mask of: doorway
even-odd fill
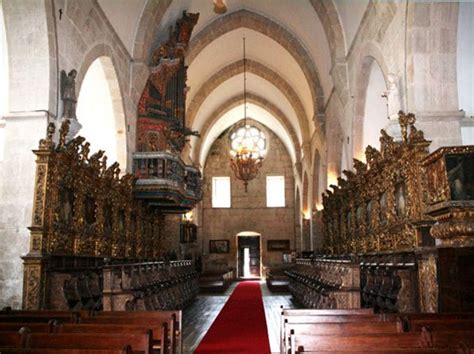
[[[237,253],[237,266],[238,272],[237,276],[240,278],[261,278],[261,263],[260,240],[260,235],[255,233],[241,233],[237,235]]]

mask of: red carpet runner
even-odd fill
[[[266,354],[270,353],[270,349],[263,303],[259,281],[244,281],[240,282],[194,353],[197,354],[220,353],[239,353]]]

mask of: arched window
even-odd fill
[[[91,151],[105,150],[108,160],[109,165],[115,161],[119,162],[122,170],[125,171],[127,164],[125,122],[121,96],[117,78],[111,59],[107,57],[100,57],[93,62],[89,68],[84,78],[78,98],[77,111],[77,116],[78,120],[83,126],[79,134],[87,139],[91,144]]]
[[[362,148],[365,152],[366,145],[370,145],[378,149],[380,144],[379,145],[380,130],[386,127],[388,122],[386,101],[384,97],[382,97],[387,90],[386,85],[382,71],[377,62],[374,59],[372,62],[366,94],[366,96],[363,125],[363,143]]]

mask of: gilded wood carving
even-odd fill
[[[339,177],[337,186],[331,185],[332,190],[328,190],[323,197],[323,218],[325,226],[324,244],[327,251],[334,254],[366,252],[412,248],[417,245],[416,234],[416,223],[424,219],[425,201],[422,187],[424,172],[421,160],[428,155],[429,141],[425,140],[422,132],[416,129],[414,114],[399,112],[399,120],[403,141],[397,142],[382,129],[380,140],[381,146],[380,151],[370,146],[365,151],[366,163],[354,159],[354,171],[343,171],[345,179]]]

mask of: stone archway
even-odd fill
[[[127,145],[125,121],[125,117],[123,109],[123,104],[118,81],[112,61],[110,57],[102,56],[94,60],[84,74],[78,97],[77,113],[78,119],[83,126],[80,135],[84,135],[90,143],[93,150],[101,149],[105,151],[109,159],[109,163],[116,161],[120,163],[122,170],[125,171],[127,166]]]
[[[370,88],[370,96],[372,101],[376,100],[376,91],[380,88],[382,84],[387,88],[387,69],[383,61],[383,57],[380,50],[376,50],[377,47],[370,45],[365,48],[371,48],[370,55],[363,56],[360,60],[355,81],[356,84],[355,91],[354,116],[352,124],[352,156],[358,159],[365,160],[364,149],[365,151],[364,136],[364,130],[367,130],[366,118],[367,96],[368,91]],[[380,109],[378,108],[371,112],[372,117],[371,121],[375,121]],[[380,103],[386,104],[381,96],[384,92],[380,92],[378,103],[380,108]],[[379,135],[380,127],[377,129],[373,129],[375,135]],[[382,119],[387,118],[387,111],[386,107]],[[383,83],[379,82],[383,79]],[[372,77],[372,83],[370,80]]]

